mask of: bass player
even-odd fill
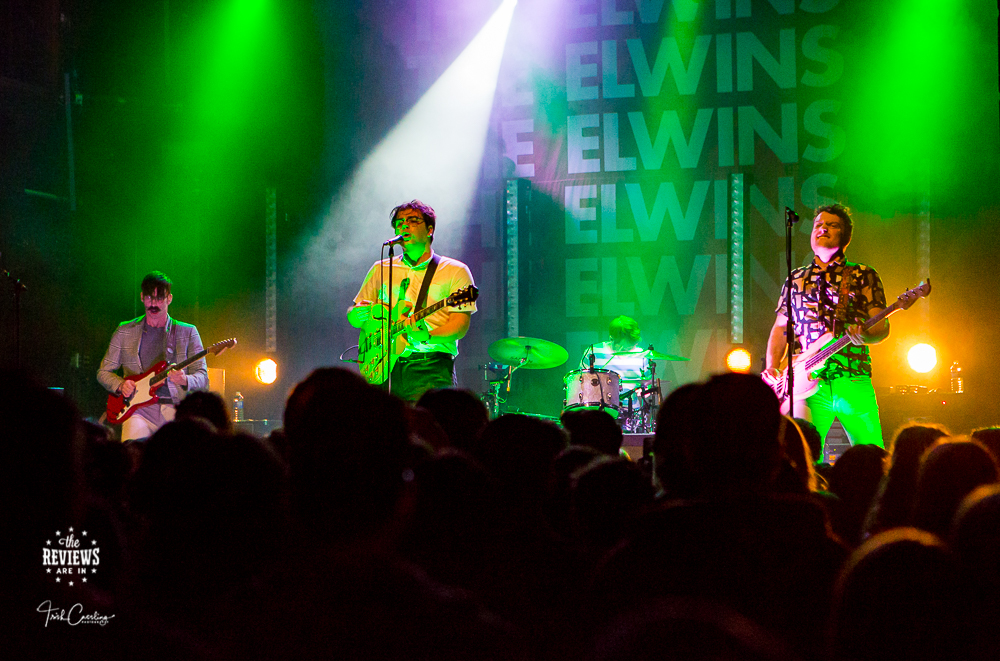
[[[793,356],[810,349],[826,333],[848,337],[851,343],[830,358],[818,372],[818,390],[804,399],[793,398],[792,415],[812,421],[825,441],[835,418],[839,418],[853,444],[873,444],[884,447],[878,406],[871,378],[871,362],[868,345],[882,342],[890,332],[887,319],[883,319],[865,331],[861,326],[887,308],[884,290],[879,274],[870,266],[848,262],[844,253],[852,238],[853,222],[848,209],[838,204],[819,207],[816,211],[810,240],[814,258],[811,263],[792,272],[791,281],[784,284],[776,311],[776,319],[769,336],[766,357],[766,378],[775,381],[785,377],[779,366],[786,352],[786,297],[791,294],[795,339]],[[801,384],[796,380],[795,389],[799,393]]]
[[[436,214],[431,207],[416,199],[395,207],[390,214],[391,225],[402,245],[403,254],[392,259],[392,293],[388,292],[388,260],[377,261],[369,271],[347,314],[348,322],[356,328],[362,328],[372,320],[383,318],[392,309],[392,321],[447,298],[453,292],[474,284],[472,275],[467,265],[457,260],[438,255],[431,248],[436,227]],[[415,402],[427,391],[435,388],[452,387],[456,384],[454,362],[458,352],[458,342],[468,331],[472,314],[476,311],[475,301],[458,306],[447,306],[417,321],[407,321],[403,334],[409,352],[396,360],[392,368],[390,381],[392,393],[407,401]],[[423,300],[419,300],[428,272],[431,276]]]

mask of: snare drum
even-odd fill
[[[578,370],[568,373],[564,378],[565,391],[564,410],[586,410],[603,409],[616,419],[619,415],[620,377],[618,373],[605,369],[594,369],[592,370]]]

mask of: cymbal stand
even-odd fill
[[[510,392],[510,384],[511,376],[515,368],[497,363],[487,363],[484,367],[484,379],[487,383],[488,391],[482,396],[492,420],[505,413],[506,394]],[[505,392],[501,396],[501,390]]]

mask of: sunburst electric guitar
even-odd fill
[[[385,318],[372,318],[365,322],[360,332],[358,361],[361,374],[370,384],[380,384],[386,381],[397,359],[412,352],[412,348],[401,335],[408,320],[418,321],[446,306],[454,307],[474,302],[478,299],[478,289],[472,284],[456,291],[444,299],[415,312],[407,318],[400,320],[400,306],[406,304],[402,302],[397,304],[389,318],[398,320],[387,324]],[[385,306],[375,304],[372,309],[386,310]]]
[[[817,374],[826,364],[827,360],[852,342],[847,335],[834,339],[833,333],[826,333],[813,342],[808,348],[793,357],[791,367],[794,371],[794,399],[801,400],[813,395],[819,387]],[[932,289],[928,279],[917,286],[908,290],[898,297],[894,303],[863,324],[863,329],[868,330],[895,312],[908,309],[918,299],[929,295]],[[772,377],[765,373],[761,375],[764,380],[775,392],[782,404],[781,411],[786,415],[790,409],[790,400],[787,396],[787,375],[788,363],[786,355],[778,369],[782,370],[778,377]]]
[[[125,381],[132,381],[135,385],[135,390],[131,396],[125,397],[120,394],[113,394],[108,397],[106,414],[108,421],[114,424],[120,424],[129,418],[134,412],[140,408],[158,403],[158,396],[154,393],[168,377],[168,373],[172,370],[182,370],[191,364],[209,354],[217,355],[226,349],[234,346],[238,343],[234,337],[212,345],[179,364],[174,365],[164,361],[160,361],[149,370],[142,374],[126,377]]]

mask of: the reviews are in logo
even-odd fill
[[[46,573],[53,576],[56,583],[67,584],[71,586],[87,583],[89,576],[96,574],[100,561],[100,549],[96,540],[89,537],[87,531],[83,530],[78,538],[73,528],[69,527],[65,534],[61,531],[56,531],[53,539],[47,539],[42,550],[42,562]]]

